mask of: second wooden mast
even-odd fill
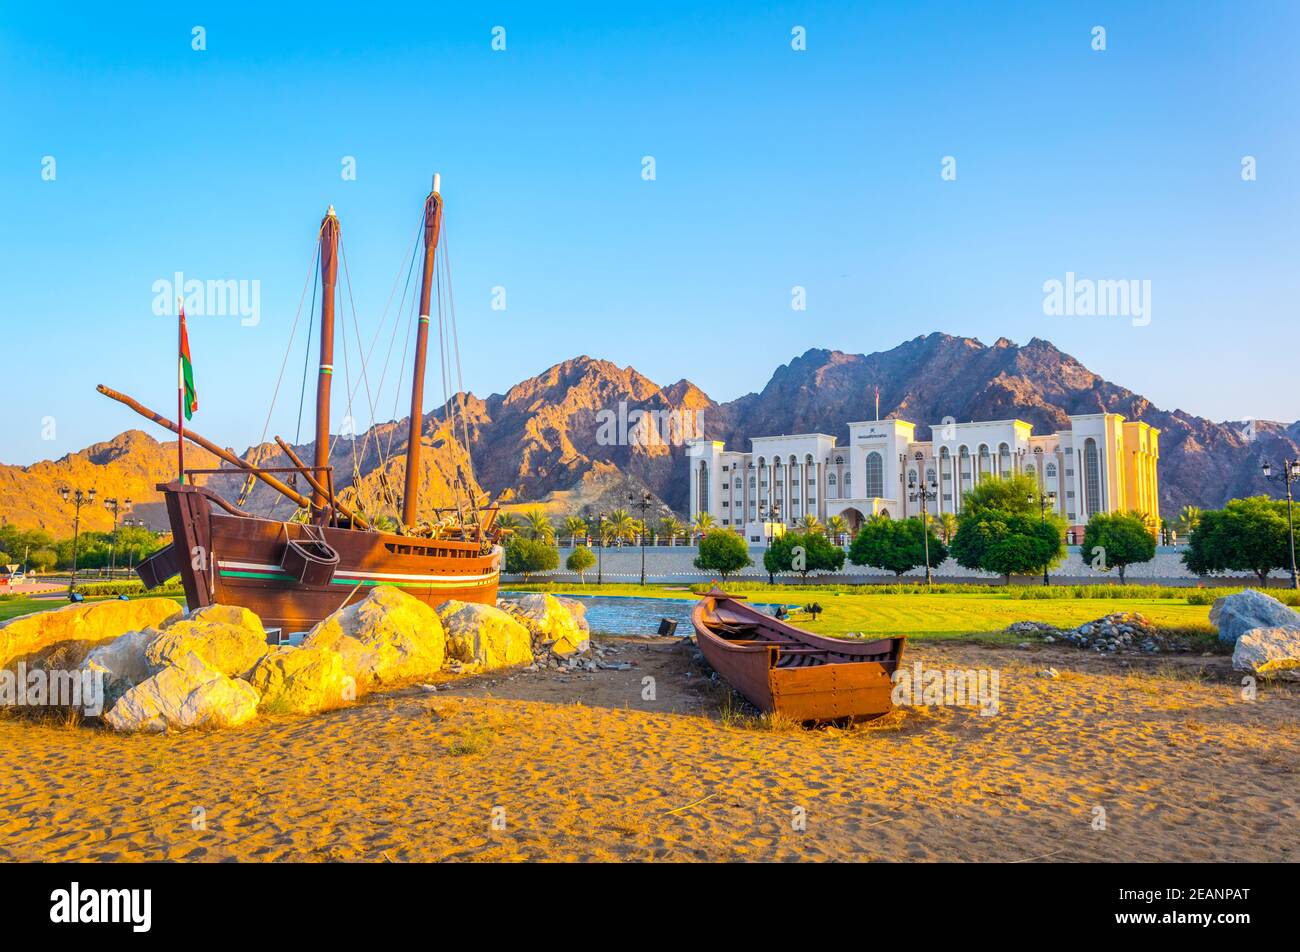
[[[439,237],[442,212],[442,202],[440,194],[440,176],[435,172],[432,189],[424,205],[424,256],[412,390],[402,518],[405,527],[414,527],[417,520],[419,500],[418,488],[419,484],[423,413],[422,403],[429,330],[431,298],[433,289],[435,253]]]
[[[320,237],[320,268],[323,288],[321,308],[320,357],[316,406],[316,427],[314,453],[315,480],[323,479],[322,468],[329,465],[330,447],[330,403],[333,363],[335,288],[338,268],[337,255],[339,232],[339,223],[332,204],[321,224]],[[327,508],[333,502],[317,489],[313,489],[312,510],[313,521],[324,521]]]

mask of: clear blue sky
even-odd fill
[[[54,458],[135,425],[162,434],[92,390],[101,381],[174,412],[174,326],[151,313],[154,281],[172,276],[261,281],[261,325],[215,316],[190,323],[204,434],[240,449],[258,438],[326,205],[338,207],[363,332],[373,330],[407,247],[431,171],[442,171],[467,386],[483,396],[581,352],[634,366],[660,384],[687,377],[721,401],[761,387],[775,367],[812,346],[868,353],[935,330],[992,340],[1046,337],[1096,371],[1154,400],[1214,418],[1300,418],[1294,373],[1300,249],[1299,5],[1292,2],[715,4],[713,13],[670,2],[614,5],[322,4],[282,11],[279,4],[7,5],[0,15],[0,316],[6,412],[0,416],[0,462]],[[1042,283],[1066,274],[1152,281],[1152,321],[1044,316]],[[300,339],[271,432],[293,433],[302,362]],[[1241,181],[1241,156],[1257,156],[1258,181]],[[807,27],[807,52],[790,50],[792,26]],[[790,309],[791,286],[807,287],[808,310]],[[940,180],[942,156],[957,157],[957,181]],[[1090,49],[1092,26],[1107,28],[1107,51]],[[656,157],[657,181],[642,181],[641,156]],[[206,27],[207,51],[191,50],[192,26]],[[495,285],[507,288],[507,311],[490,310]],[[340,178],[344,155],[356,156],[357,181]],[[506,27],[507,50],[491,50],[493,26]],[[57,179],[42,181],[43,156],[56,157]],[[57,439],[42,440],[44,417],[57,419]],[[426,407],[442,392],[434,375]]]

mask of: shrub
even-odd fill
[[[523,575],[526,581],[531,573],[553,570],[559,566],[559,553],[555,546],[541,539],[531,539],[518,536],[510,536],[505,547],[505,568],[507,573]]]
[[[716,572],[723,578],[752,564],[745,541],[735,533],[721,528],[705,532],[699,543],[699,553],[693,561],[694,566],[703,571]]]

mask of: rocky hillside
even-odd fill
[[[1002,338],[993,344],[936,333],[909,340],[890,350],[867,355],[813,349],[777,369],[763,390],[719,405],[686,379],[662,387],[631,368],[584,356],[560,363],[500,394],[460,396],[478,485],[506,503],[541,503],[554,512],[610,508],[625,501],[628,493],[648,489],[682,515],[686,509],[686,462],[680,439],[693,433],[725,441],[730,448],[746,448],[749,437],[817,430],[847,440],[847,423],[872,417],[874,387],[880,386],[880,415],[915,421],[920,439],[928,438],[930,423],[1019,417],[1043,431],[1065,427],[1069,415],[1110,411],[1160,427],[1162,511],[1172,516],[1184,505],[1219,506],[1228,498],[1277,489],[1262,480],[1260,462],[1300,456],[1300,422],[1213,422],[1180,410],[1160,410],[1140,395],[1103,379],[1047,341],[1035,338],[1022,347]],[[24,467],[0,466],[0,513],[11,522],[66,533],[72,514],[56,493],[60,485],[97,486],[100,496],[127,495],[146,504],[135,513],[160,527],[165,521],[152,486],[174,472],[175,447],[134,430],[59,460]],[[390,509],[404,485],[405,422],[381,424],[352,441],[338,440],[331,459],[345,499],[360,496],[367,511]],[[426,508],[452,503],[456,468],[464,463],[464,441],[447,425],[447,406],[427,414],[422,501]],[[248,501],[250,512],[288,517],[293,506],[260,483]],[[288,465],[274,443],[249,448],[244,457],[264,465]],[[99,507],[83,514],[85,526],[107,528],[110,517]],[[216,464],[196,449],[186,454],[196,467]],[[309,444],[294,448],[302,458],[312,458]],[[238,491],[232,480],[220,488],[231,496]]]

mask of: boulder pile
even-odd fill
[[[363,600],[340,609],[314,627],[299,646],[270,646],[260,617],[241,607],[213,605],[185,614],[171,599],[141,599],[76,605],[22,617],[0,626],[0,664],[37,663],[72,671],[103,687],[103,707],[98,713],[113,730],[150,732],[235,727],[252,721],[258,714],[311,714],[341,706],[372,690],[425,682],[444,673],[475,673],[506,668],[622,668],[630,665],[603,661],[606,649],[592,648],[583,604],[543,593],[502,600],[495,606],[449,600],[435,609],[394,586],[375,586]]]
[[[1233,669],[1267,677],[1300,680],[1300,614],[1274,598],[1260,591],[1250,589],[1216,599],[1210,611],[1210,620],[1217,626],[1220,642],[1234,646]]]
[[[1147,653],[1182,652],[1190,650],[1189,645],[1160,633],[1140,612],[1115,612],[1072,629],[1064,629],[1042,622],[1019,622],[1007,627],[1007,631],[1017,634],[1032,634],[1040,636],[1045,643],[1061,642],[1082,649],[1090,649],[1097,652],[1134,652]]]

